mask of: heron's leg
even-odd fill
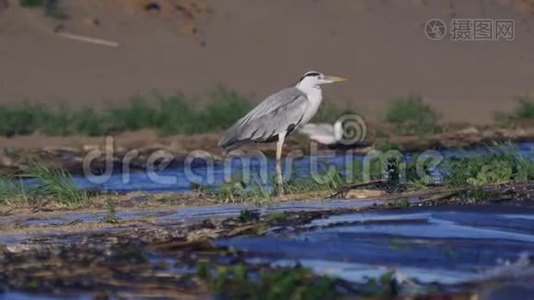
[[[279,134],[279,138],[277,143],[276,156],[276,163],[275,167],[276,171],[277,189],[277,194],[280,196],[284,194],[283,183],[282,171],[281,164],[281,158],[284,140],[285,140],[285,132]]]

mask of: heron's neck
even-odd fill
[[[320,86],[315,83],[317,82],[312,82],[304,79],[298,83],[297,83],[296,87],[304,93],[308,95],[312,94],[317,92],[317,90],[321,90]]]
[[[318,109],[322,101],[322,89],[317,85],[306,84],[304,81],[296,85],[297,89],[298,89],[304,93],[309,103],[303,116],[300,124],[306,124],[314,116]]]

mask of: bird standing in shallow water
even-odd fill
[[[276,167],[277,191],[278,195],[283,195],[283,182],[281,166],[281,157],[283,144],[286,136],[293,132],[299,125],[306,124],[315,115],[322,101],[322,93],[320,85],[343,81],[347,79],[334,76],[328,76],[316,71],[309,71],[302,76],[295,86],[289,87],[274,93],[253,109],[245,116],[237,121],[231,128],[229,128],[219,142],[218,145],[225,150],[230,150],[246,142],[272,142],[277,141],[276,156]]]

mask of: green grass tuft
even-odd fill
[[[252,108],[247,98],[240,95],[234,91],[220,87],[209,94],[210,103],[206,106],[204,110],[200,111],[197,116],[198,122],[202,132],[205,132],[213,130],[222,130],[227,128],[233,124],[237,119],[245,115]]]
[[[395,283],[394,277],[395,273],[392,271],[388,271],[380,276],[379,278],[368,278],[366,284],[362,288],[361,293],[366,296],[372,299],[389,299],[396,298],[399,292],[397,287]]]
[[[58,203],[67,206],[74,206],[79,205],[88,200],[88,196],[86,192],[77,188],[72,179],[71,175],[62,170],[57,170],[48,168],[42,163],[38,161],[35,161],[32,166],[29,173],[25,176],[35,178],[40,182],[36,192],[41,196],[44,196],[52,198]]]
[[[483,186],[488,184],[518,182],[534,179],[534,163],[518,154],[518,152],[508,148],[496,147],[490,149],[491,153],[488,155],[481,155],[473,157],[451,158],[445,160],[444,165],[446,174],[445,181],[449,186],[454,187],[469,185],[475,187]]]
[[[237,219],[238,219],[239,222],[244,223],[256,222],[259,220],[260,216],[258,212],[245,209],[245,210],[240,211],[240,213]]]
[[[59,0],[19,0],[19,4],[23,7],[30,8],[40,8],[44,9],[45,16],[58,20],[65,20],[69,18],[68,14],[65,11],[62,6],[60,6]]]
[[[525,96],[521,97],[518,97],[518,106],[515,111],[514,114],[515,118],[520,119],[534,119],[534,97],[530,97]]]
[[[234,177],[229,181],[220,185],[215,192],[206,193],[225,203],[248,203],[259,204],[271,202],[272,196],[270,191],[259,183],[253,180],[247,184],[240,177]]]
[[[99,136],[116,132],[120,132],[151,128],[162,134],[190,134],[201,133],[224,129],[230,126],[239,118],[243,116],[250,110],[251,106],[248,100],[234,91],[220,87],[209,94],[207,104],[199,108],[193,107],[191,103],[195,103],[199,101],[190,101],[181,93],[166,97],[161,97],[154,101],[149,102],[147,99],[139,97],[134,98],[124,106],[110,108],[101,113],[89,108],[74,111],[66,107],[59,109],[52,109],[39,105],[24,104],[13,106],[0,105],[0,135],[8,136],[19,135],[26,135],[38,131],[51,135],[66,136],[76,134],[83,134],[91,136]]]
[[[420,97],[412,97],[400,98],[393,102],[386,112],[385,121],[390,124],[394,125],[397,134],[406,135],[425,135],[437,133],[442,130],[438,123],[440,115],[428,105],[424,103]]]
[[[2,105],[4,106],[0,106],[0,135],[7,136],[29,134],[35,131],[37,127],[39,127],[40,123],[43,119],[44,112],[40,106],[30,105],[15,105],[10,107]]]
[[[226,299],[335,299],[340,296],[336,290],[336,280],[328,277],[317,277],[310,270],[300,267],[288,268],[268,268],[257,271],[251,270],[243,265],[228,266],[220,265],[213,267],[211,271],[209,267],[206,263],[202,263],[197,266],[197,277],[205,282],[214,290],[215,298]]]
[[[116,213],[116,204],[113,200],[109,199],[107,199],[105,203],[107,211],[107,212],[106,216],[102,219],[102,222],[107,223],[114,224],[119,223],[119,219]]]
[[[391,206],[398,209],[405,209],[410,207],[411,205],[411,204],[407,198],[402,198],[396,200],[391,203]]]
[[[289,180],[284,183],[284,191],[289,194],[301,194],[315,192],[331,192],[335,191],[344,184],[346,183],[346,179],[340,172],[337,168],[331,168],[315,176],[301,177]]]
[[[19,0],[19,4],[24,7],[43,7],[45,3],[45,0]]]
[[[79,189],[73,181],[71,175],[62,170],[51,169],[47,167],[41,162],[36,160],[32,162],[28,172],[20,177],[6,177],[0,178],[0,204],[15,207],[25,207],[44,204],[48,202],[70,207],[75,207],[87,203],[89,196],[86,191]],[[22,178],[28,178],[36,179],[36,184],[28,185],[23,182]]]
[[[2,178],[0,181],[0,203],[11,207],[18,206],[28,206],[33,205],[35,199],[33,190],[29,189],[23,185],[20,181],[18,182],[9,178]]]
[[[517,97],[518,104],[515,110],[511,113],[497,113],[493,116],[496,123],[504,127],[510,127],[514,125],[519,121],[525,121],[534,120],[534,97],[525,96]]]

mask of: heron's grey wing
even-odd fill
[[[225,149],[229,149],[245,141],[265,142],[269,141],[278,136],[280,133],[294,130],[300,123],[308,105],[308,101],[305,95],[299,90],[294,87],[289,89],[285,89],[269,97],[244,117],[236,122],[224,135],[219,142],[219,146]]]
[[[258,105],[253,109],[245,116],[237,121],[236,124],[243,124],[249,121],[260,117],[266,115],[275,110],[290,103],[302,95],[305,99],[306,95],[302,91],[295,87],[290,87],[281,90],[273,94],[267,98]]]

